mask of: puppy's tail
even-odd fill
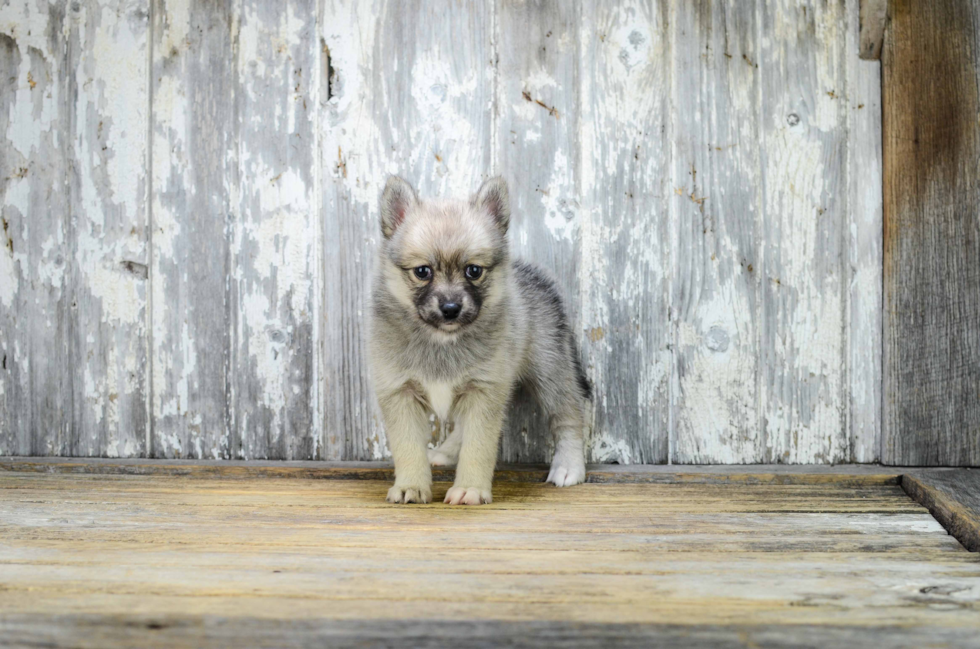
[[[581,362],[578,348],[574,341],[570,341],[571,354],[578,387],[583,398],[587,401],[592,402],[592,387],[585,373]]]

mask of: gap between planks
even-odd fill
[[[393,466],[387,462],[254,461],[212,460],[133,459],[9,457],[0,459],[0,471],[113,475],[163,475],[202,478],[288,478],[360,480],[394,480]],[[588,483],[658,483],[747,484],[799,485],[830,484],[848,486],[899,485],[903,472],[902,468],[872,465],[625,465],[595,464],[588,467]],[[495,472],[495,482],[544,482],[549,468],[545,465],[500,465]],[[437,482],[453,481],[454,468],[433,467],[433,479]]]

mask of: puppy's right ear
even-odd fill
[[[407,181],[397,176],[390,176],[387,181],[381,197],[380,207],[381,227],[384,238],[389,239],[404,220],[407,213],[418,201],[415,191]]]
[[[472,204],[486,211],[492,218],[502,232],[506,233],[509,224],[510,212],[509,194],[506,182],[502,177],[498,176],[486,180],[478,190],[476,196],[471,200]]]

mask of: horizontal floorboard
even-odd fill
[[[203,616],[171,617],[147,613],[114,616],[84,615],[37,616],[21,615],[0,619],[0,633],[13,645],[38,643],[52,648],[71,647],[228,647],[246,642],[251,647],[331,647],[337,649],[367,649],[407,646],[425,648],[449,646],[461,649],[494,649],[501,647],[537,649],[542,646],[576,649],[600,646],[645,649],[654,646],[664,649],[704,646],[716,649],[828,647],[874,647],[884,649],[930,646],[935,647],[975,646],[972,628],[924,629],[896,627],[861,627],[842,625],[747,625],[613,624],[479,620],[455,620],[420,618],[396,621],[358,620],[243,620],[237,617]]]
[[[499,482],[493,504],[477,508],[386,505],[387,482],[374,480],[243,479],[212,475],[206,480],[170,475],[16,472],[0,471],[0,634],[8,642],[107,647],[132,645],[381,646],[400,640],[414,646],[444,646],[455,632],[454,646],[548,645],[679,643],[774,646],[798,645],[907,646],[917,638],[939,646],[968,646],[980,633],[980,563],[896,484],[632,483],[588,484],[566,490],[529,482]],[[449,485],[437,482],[436,496]]]

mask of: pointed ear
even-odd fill
[[[387,181],[381,197],[380,206],[381,230],[386,239],[391,238],[397,228],[402,224],[408,211],[417,204],[418,200],[416,192],[408,182],[397,176],[390,176]]]
[[[473,205],[484,210],[492,216],[503,233],[507,232],[510,216],[509,194],[506,182],[502,177],[498,176],[489,179],[482,184],[472,201]]]

